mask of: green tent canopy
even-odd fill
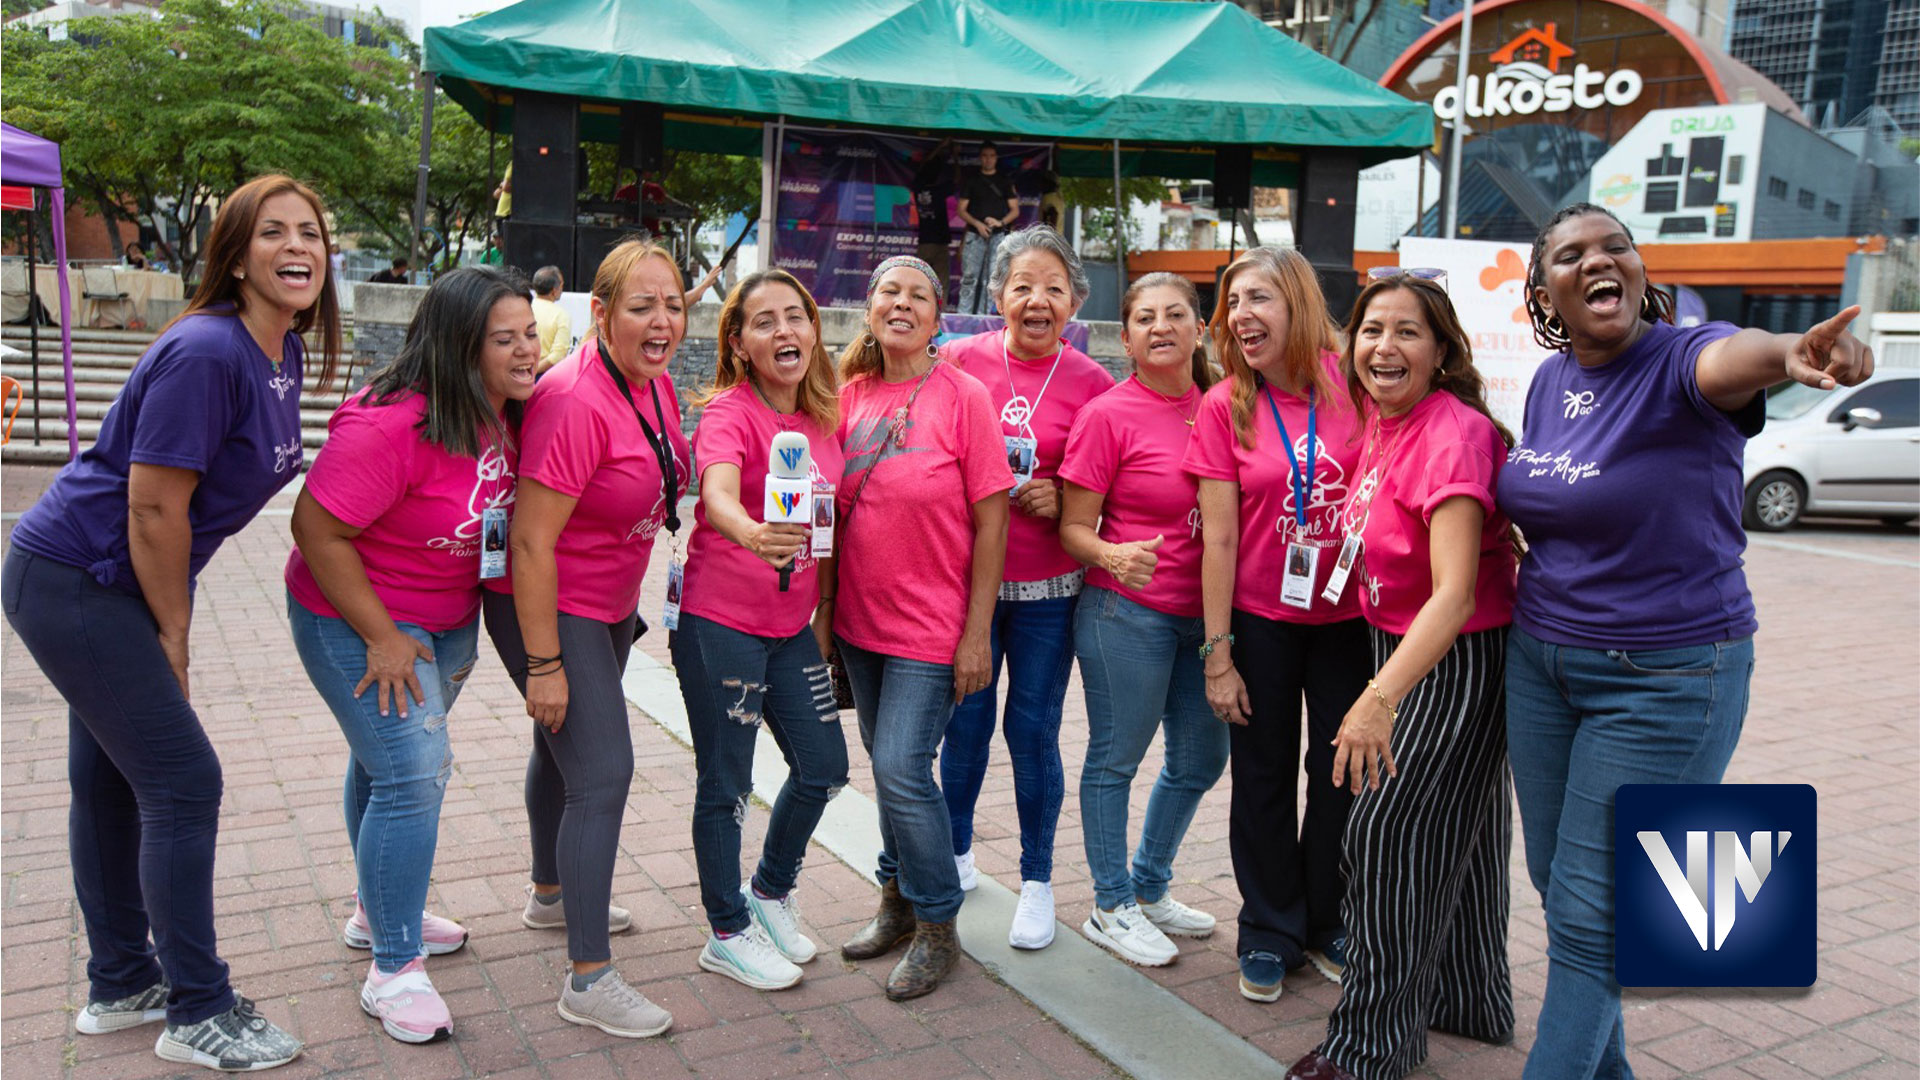
[[[1255,183],[1290,187],[1298,178],[1299,152],[1319,148],[1353,151],[1362,167],[1425,148],[1434,138],[1431,112],[1287,38],[1232,4],[1112,0],[527,0],[456,26],[427,29],[424,63],[454,100],[493,131],[511,131],[514,90],[570,95],[583,99],[582,139],[617,142],[619,102],[652,102],[668,108],[665,138],[673,148],[756,156],[761,152],[760,122],[783,116],[796,123],[933,132],[965,132],[1059,141],[1058,171],[1066,175],[1112,175],[1111,139],[1122,140],[1124,173],[1209,176],[1215,145],[1252,145]]]

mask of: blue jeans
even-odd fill
[[[1104,588],[1089,588],[1081,595],[1074,622],[1074,638],[1087,704],[1090,736],[1079,789],[1085,844],[1097,904],[1107,911],[1126,901],[1157,902],[1167,894],[1174,857],[1202,799],[1220,777],[1228,760],[1228,726],[1213,714],[1205,697],[1203,662],[1196,651],[1205,638],[1202,618],[1167,615]],[[1164,764],[1151,792],[1130,876],[1127,865],[1127,820],[1131,783],[1156,731],[1165,727]]]
[[[962,245],[962,276],[958,314],[992,314],[995,300],[988,288],[994,256],[1007,231],[996,231],[984,238],[975,230],[969,228],[965,234]]]
[[[421,954],[421,920],[433,865],[442,800],[453,762],[447,728],[448,713],[470,674],[477,653],[478,617],[453,630],[436,633],[406,622],[397,628],[431,649],[434,660],[415,659],[414,670],[425,700],[415,703],[407,693],[405,718],[395,705],[388,716],[380,716],[377,684],[355,697],[354,689],[366,673],[366,643],[344,619],[314,614],[288,594],[288,612],[295,649],[309,677],[340,726],[349,746],[343,803],[348,837],[355,854],[359,898],[371,929],[374,962],[381,972],[392,974]]]
[[[752,767],[758,730],[763,719],[788,763],[789,775],[773,805],[753,886],[765,897],[783,897],[794,888],[810,838],[827,804],[848,781],[845,741],[827,670],[810,627],[784,639],[750,635],[696,615],[684,614],[668,644],[688,714],[696,761],[696,788],[692,821],[693,850],[700,878],[702,901],[713,931],[732,934],[747,928],[751,917],[740,891],[741,828],[753,789]]]
[[[913,904],[918,920],[937,923],[953,920],[964,898],[953,858],[946,805],[933,775],[933,758],[953,709],[953,666],[874,653],[842,640],[838,644],[855,702],[862,741],[871,759],[882,838],[878,877],[883,882],[897,878],[901,894]]]
[[[1020,868],[1023,881],[1051,881],[1054,836],[1064,795],[1064,774],[1058,745],[1064,698],[1071,669],[1073,617],[1077,596],[1037,600],[997,601],[990,628],[991,672],[989,685],[965,698],[953,711],[940,754],[941,782],[950,815],[954,855],[972,848],[974,810],[989,765],[991,741],[995,728],[999,678],[1003,660],[1010,677],[1003,732],[1011,756],[1022,851]]]
[[[6,557],[0,590],[7,619],[48,680],[68,704],[69,843],[75,890],[88,934],[90,1001],[110,1001],[145,991],[165,975],[173,988],[166,1016],[172,1024],[194,1024],[234,1007],[227,966],[217,955],[212,877],[223,776],[219,760],[160,647],[156,623],[143,597],[103,586],[85,570],[25,553],[15,546]]]
[[[1616,789],[1627,783],[1718,784],[1743,727],[1755,657],[1751,638],[1715,644],[1656,650],[1599,650],[1549,644],[1515,627],[1509,637],[1507,667],[1509,749],[1530,877],[1543,898],[1549,943],[1549,975],[1535,1040],[1524,1071],[1525,1080],[1574,1080],[1632,1078],[1625,1056],[1619,989],[1614,977],[1613,808]]]

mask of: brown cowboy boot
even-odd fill
[[[903,1001],[924,995],[935,989],[942,978],[955,967],[960,952],[954,920],[938,923],[920,921],[906,954],[891,972],[886,985],[886,994],[890,1000]]]
[[[879,910],[870,922],[840,948],[842,955],[849,960],[865,960],[884,955],[915,934],[915,919],[911,903],[901,896],[896,878],[890,880],[883,886]]]

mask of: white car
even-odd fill
[[[1790,528],[1805,514],[1880,518],[1889,524],[1903,525],[1920,516],[1920,370],[1900,369],[1878,372],[1856,387],[1821,390],[1793,382],[1771,392],[1766,403],[1766,428],[1746,445],[1744,520],[1749,529],[1773,533]]]

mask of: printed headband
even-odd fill
[[[883,260],[874,270],[870,276],[867,294],[869,301],[885,273],[897,267],[907,267],[917,270],[926,276],[933,290],[936,308],[942,307],[945,297],[945,289],[936,272],[928,263],[912,255],[896,255]]]

